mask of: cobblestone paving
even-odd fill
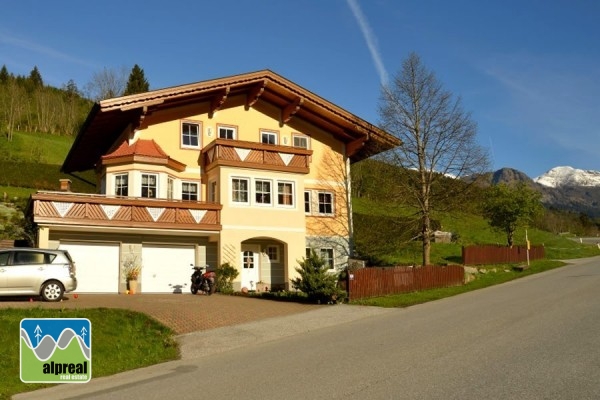
[[[16,298],[0,297],[0,308],[21,308],[38,307],[52,309],[71,308],[78,309],[106,307],[126,309],[145,313],[171,328],[178,334],[182,334],[240,324],[268,318],[304,312],[317,308],[319,305],[312,305],[259,299],[240,296],[231,296],[216,294],[211,296],[184,294],[138,294],[134,295],[118,294],[80,294],[76,296],[70,292],[63,301],[55,303],[43,302],[37,299],[31,302],[29,297]]]

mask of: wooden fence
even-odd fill
[[[361,268],[347,273],[346,289],[350,300],[408,292],[436,288],[462,285],[464,282],[464,270],[462,266],[454,265],[449,266],[403,267],[379,267]]]
[[[503,246],[486,245],[484,246],[470,246],[462,248],[462,257],[464,265],[498,264],[503,263],[519,263],[527,261],[527,246],[515,246],[511,247]],[[545,250],[544,246],[531,246],[529,252],[529,260],[536,260],[545,258]]]

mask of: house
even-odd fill
[[[288,288],[300,259],[312,248],[333,268],[344,265],[347,259],[351,222],[348,189],[350,164],[398,145],[399,141],[384,131],[271,71],[254,72],[105,100],[94,105],[60,169],[76,178],[79,171],[95,170],[97,194],[72,193],[67,179],[61,183],[61,191],[35,193],[31,200],[31,215],[38,228],[37,246],[68,249],[76,263],[80,292],[118,293],[125,290],[122,262],[134,257],[143,265],[137,290],[145,293],[189,292],[191,264],[215,266],[228,263],[238,268],[240,273],[233,287],[255,289],[257,281],[272,287]]]

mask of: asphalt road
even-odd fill
[[[228,399],[232,398],[267,399],[599,399],[600,393],[600,258],[578,261],[573,265],[493,287],[405,309],[384,310],[366,307],[333,306],[292,316],[185,336],[182,344],[187,356],[182,360],[94,380],[86,384],[71,384],[21,395],[14,398],[146,399]]]

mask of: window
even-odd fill
[[[319,192],[318,195],[318,200],[319,214],[322,214],[329,215],[333,214],[333,194],[329,192]]]
[[[254,253],[251,251],[244,251],[243,254],[243,268],[246,269],[253,269],[254,267]]]
[[[148,198],[157,198],[157,176],[153,174],[142,174],[141,197]]]
[[[289,182],[278,182],[278,205],[294,206],[293,195],[293,183]]]
[[[293,134],[292,141],[293,148],[294,147],[308,149],[309,149],[309,137],[305,135],[297,134]]]
[[[182,200],[195,201],[199,200],[198,199],[198,183],[184,182],[182,184]]]
[[[279,262],[279,247],[275,245],[271,245],[266,248],[266,252],[268,257],[271,262]]]
[[[306,248],[305,249],[305,258],[309,259],[308,258],[310,257],[313,250],[313,249],[308,247]]]
[[[320,251],[320,258],[324,261],[324,265],[328,266],[329,269],[333,269],[334,267],[333,249],[331,248],[321,248]]]
[[[209,183],[209,201],[212,202],[217,202],[217,183],[216,181],[212,181],[210,182]]]
[[[189,147],[198,148],[200,143],[200,126],[199,124],[183,122],[182,125],[181,143],[182,147]]]
[[[261,142],[265,144],[277,145],[277,133],[273,132],[261,131]]]
[[[248,179],[242,178],[232,178],[232,201],[239,203],[249,203],[249,183]]]
[[[167,199],[171,200],[172,198],[173,200],[174,185],[174,181],[172,178],[168,178],[167,183]]]
[[[16,251],[13,256],[13,265],[36,264],[40,264],[51,263],[55,256],[51,260],[47,260],[45,253],[31,252],[20,252]]]
[[[115,176],[115,195],[122,196],[128,196],[128,174],[120,174]]]
[[[304,202],[305,214],[310,214],[311,212],[311,191],[305,191],[304,194]]]
[[[219,138],[224,139],[229,139],[233,140],[236,139],[236,128],[234,127],[225,127],[222,126],[218,127],[219,137]]]
[[[272,204],[271,197],[271,181],[263,180],[255,180],[255,202],[258,204],[265,204],[269,205]]]

